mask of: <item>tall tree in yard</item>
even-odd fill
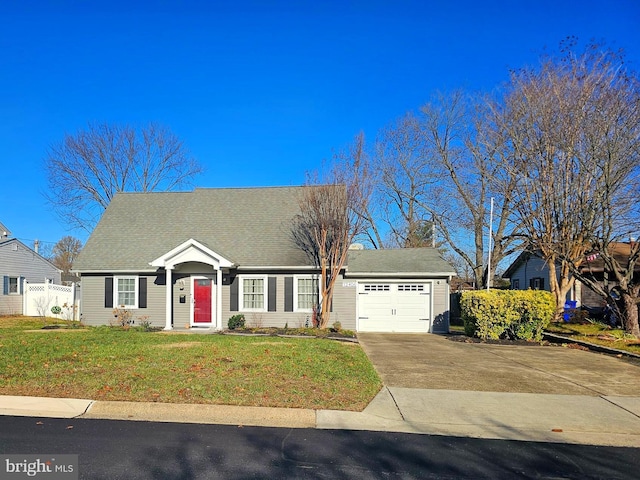
[[[366,182],[361,182],[362,168],[350,172],[340,168],[334,168],[328,181],[322,184],[310,180],[298,199],[300,213],[294,218],[291,231],[292,240],[314,263],[320,269],[320,302],[318,314],[318,326],[325,329],[329,324],[334,287],[347,258],[349,247],[362,231],[366,219],[357,212],[367,211],[367,196],[363,188]],[[353,161],[357,164],[362,160],[364,136],[360,135],[354,144],[352,151]]]
[[[124,125],[103,124],[91,125],[73,135],[66,135],[61,143],[51,146],[45,159],[45,167],[48,177],[48,191],[45,197],[57,213],[72,227],[91,231],[102,213],[116,193],[127,191],[141,192],[166,191],[188,185],[194,177],[202,171],[202,167],[188,153],[181,140],[166,128],[153,124],[140,128]]]
[[[636,205],[640,159],[640,98],[637,77],[626,69],[621,54],[592,44],[580,53],[574,53],[571,43],[560,58],[544,57],[538,69],[529,68],[513,72],[501,115],[504,120],[500,127],[506,136],[511,171],[518,181],[513,191],[515,211],[526,232],[529,249],[539,252],[549,267],[550,287],[556,298],[559,316],[562,311],[565,298],[582,268],[587,254],[596,246],[602,255],[607,255],[608,244],[638,229],[638,211]],[[638,335],[637,306],[630,301],[625,313],[627,329]],[[628,289],[627,293],[637,301],[637,295]],[[624,290],[625,281],[618,286]]]
[[[438,227],[439,232],[453,251],[460,256],[472,272],[477,288],[485,288],[488,283],[487,240],[486,233],[489,229],[490,199],[495,199],[493,235],[491,246],[492,264],[497,265],[521,243],[519,222],[513,221],[511,193],[516,180],[506,168],[506,158],[503,151],[504,135],[494,128],[496,122],[490,107],[495,101],[485,96],[471,95],[456,91],[447,95],[439,94],[421,108],[421,118],[423,142],[428,146],[433,166],[430,175],[440,180],[419,202],[420,207],[430,212]]]

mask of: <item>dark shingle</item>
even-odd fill
[[[444,260],[436,249],[430,248],[407,248],[402,249],[360,250],[350,250],[348,257],[348,274],[410,274],[427,274],[456,275],[450,264]]]
[[[292,244],[289,235],[291,220],[298,211],[298,197],[303,187],[274,187],[270,188],[252,188],[196,189],[192,192],[122,193],[116,195],[84,247],[74,266],[74,270],[86,271],[150,270],[149,263],[187,240],[192,238],[204,244],[220,255],[240,266],[295,266],[308,264],[305,255]]]

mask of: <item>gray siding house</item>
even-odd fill
[[[550,290],[549,277],[549,269],[545,262],[534,254],[524,252],[509,267],[502,277],[509,278],[513,289],[537,288],[546,290]],[[606,290],[614,290],[617,284],[614,279],[614,275],[606,275],[606,265],[597,252],[591,252],[585,259],[581,266],[583,273],[589,272],[593,279],[601,283]],[[603,307],[606,303],[605,299],[579,280],[575,280],[574,285],[567,296],[567,300],[576,301],[576,305],[594,308]],[[626,242],[612,242],[609,247],[610,252],[618,263],[622,266],[627,264],[631,251],[631,245]],[[636,282],[640,279],[640,265],[636,264],[634,270],[634,278]]]
[[[82,277],[81,317],[85,323],[91,325],[110,324],[114,319],[114,309],[124,308],[132,312],[134,320],[143,318],[164,329],[185,328],[224,329],[231,315],[243,313],[249,326],[310,326],[319,293],[319,270],[292,242],[290,234],[292,219],[299,213],[298,200],[305,187],[198,189],[191,192],[122,193],[115,196],[75,262],[74,271]],[[335,286],[331,319],[342,323],[343,328],[363,331],[448,332],[449,282],[454,270],[433,248],[388,250],[352,250]]]
[[[522,252],[507,269],[502,276],[509,279],[511,284],[511,289],[520,290],[533,289],[550,291],[549,270],[547,263],[537,255],[529,252]],[[584,287],[579,281],[575,281],[574,285],[567,295],[567,300],[577,301],[577,307],[583,304],[590,304],[590,302],[583,302],[583,297],[588,291],[593,296],[593,292],[589,289]]]
[[[0,314],[23,314],[23,295],[25,282],[34,283],[42,283],[46,281],[55,284],[61,284],[61,271],[43,257],[20,241],[14,238],[10,238],[11,232],[0,222]]]

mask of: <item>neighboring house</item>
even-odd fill
[[[512,289],[535,289],[550,290],[549,275],[549,269],[547,263],[535,254],[528,252],[522,252],[508,268],[502,276],[510,279]],[[601,307],[604,302],[603,298],[585,285],[576,279],[573,287],[567,295],[567,300],[577,301],[576,306]],[[605,276],[604,263],[596,252],[587,256],[582,267],[583,272],[591,271],[597,281],[614,283]],[[614,251],[614,256],[623,266],[627,261],[630,250],[630,244],[622,242],[618,242],[611,244]],[[640,276],[640,265],[636,265],[634,274]]]
[[[61,284],[61,271],[50,262],[20,241],[14,238],[9,238],[11,233],[5,226],[0,223],[0,280],[1,284],[0,297],[0,314],[23,314],[23,295],[25,282],[34,283],[40,283],[47,282],[57,284]]]
[[[507,269],[501,277],[510,279],[511,289],[520,290],[532,289],[549,290],[549,269],[547,264],[543,259],[531,252],[522,252]]]
[[[229,317],[238,313],[244,314],[248,325],[297,327],[310,324],[319,293],[319,271],[292,241],[290,235],[292,220],[299,212],[298,201],[305,187],[197,189],[191,192],[122,193],[115,196],[76,261],[73,270],[81,276],[82,288],[81,314],[84,322],[91,325],[108,324],[114,320],[114,308],[131,310],[134,319],[143,317],[153,324],[167,329],[191,327],[226,328]],[[346,265],[335,284],[331,320],[341,322],[343,328],[363,331],[448,332],[449,280],[455,273],[433,248],[389,250],[351,250]]]

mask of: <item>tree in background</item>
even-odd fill
[[[514,179],[506,175],[505,160],[501,148],[503,139],[493,127],[491,110],[485,97],[467,95],[462,92],[455,92],[449,95],[437,95],[416,114],[409,113],[381,131],[369,156],[370,200],[367,204],[370,210],[360,214],[365,218],[367,238],[374,248],[395,247],[448,247],[466,263],[473,273],[473,282],[480,288],[486,287],[488,266],[486,260],[490,197],[495,197],[494,230],[492,249],[493,264],[497,264],[505,257],[514,252],[519,240],[517,223],[512,222],[510,196]]]
[[[460,90],[447,95],[439,94],[421,108],[422,135],[430,153],[435,171],[432,175],[439,180],[420,203],[421,207],[429,211],[446,243],[470,267],[477,288],[485,288],[489,282],[487,256],[491,198],[494,198],[493,231],[491,249],[492,264],[497,265],[516,250],[521,242],[518,222],[513,222],[511,192],[516,180],[506,169],[506,158],[503,151],[504,137],[501,131],[494,128],[496,123],[490,107],[494,100],[484,96],[466,94]]]
[[[190,156],[180,140],[166,128],[153,124],[140,128],[124,125],[112,125],[104,123],[89,126],[74,135],[66,135],[61,143],[50,147],[45,160],[48,182],[47,200],[69,226],[91,231],[102,213],[116,193],[125,191],[144,192],[172,190],[189,184],[193,178],[202,171],[202,167]]]
[[[560,58],[543,57],[539,68],[527,68],[513,72],[503,105],[501,130],[507,137],[506,152],[510,159],[511,174],[518,179],[513,192],[515,212],[525,231],[529,250],[538,252],[549,267],[550,287],[556,298],[559,316],[562,312],[565,298],[585,260],[585,256],[596,246],[602,255],[607,255],[609,242],[638,228],[638,211],[635,206],[638,189],[640,107],[637,78],[626,70],[621,54],[591,44],[582,53],[575,53],[570,42]],[[625,311],[627,320],[635,324],[630,328],[637,333],[637,308],[636,304]]]
[[[82,248],[82,242],[77,238],[70,236],[65,236],[56,243],[53,248],[51,254],[51,261],[58,269],[62,270],[63,280],[64,282],[64,277],[69,275],[74,263]]]
[[[410,247],[432,246],[434,242],[432,213],[424,207],[431,190],[438,182],[432,156],[427,147],[419,118],[411,113],[407,114],[380,132],[374,146],[372,168],[376,172],[372,175],[377,180],[373,193],[378,210],[377,223],[369,225],[370,229],[376,232],[376,236],[382,240],[376,247]],[[387,232],[385,236],[381,231]]]

